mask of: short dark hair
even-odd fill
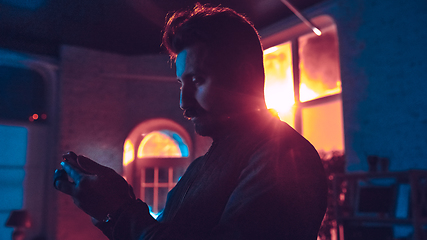
[[[254,68],[257,74],[255,75],[264,79],[263,52],[258,32],[250,21],[244,16],[229,8],[219,6],[215,7],[208,5],[202,5],[197,2],[194,8],[175,12],[169,17],[165,26],[163,37],[163,44],[167,49],[172,60],[175,60],[177,55],[186,48],[199,43],[203,43],[217,53],[222,54],[226,54],[227,60],[232,63],[241,62],[247,62]]]

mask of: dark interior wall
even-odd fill
[[[404,170],[413,168],[427,169],[427,111],[427,99],[425,91],[427,87],[426,75],[427,63],[426,59],[427,49],[425,42],[427,35],[422,23],[427,22],[427,2],[423,0],[406,1],[402,0],[392,1],[370,0],[354,1],[336,0],[336,8],[332,10],[338,27],[340,48],[345,137],[348,160],[348,170],[352,171],[368,169],[366,158],[369,154],[390,158],[390,170]]]
[[[145,120],[156,118],[167,118],[176,122],[185,128],[194,139],[192,124],[182,117],[182,112],[179,108],[179,85],[175,79],[174,71],[170,67],[167,56],[127,57],[78,48],[64,46],[61,51],[60,78],[61,83],[60,132],[60,137],[59,149],[61,153],[71,150],[89,157],[120,172],[122,168],[123,145],[126,138],[134,127]],[[57,238],[62,240],[73,239],[104,239],[100,231],[92,227],[88,216],[76,209],[69,197],[59,193]]]

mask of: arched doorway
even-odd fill
[[[153,119],[144,122],[135,127],[129,135],[124,144],[123,160],[124,176],[133,187],[137,197],[146,202],[149,207],[152,215],[156,216],[163,210],[166,200],[167,193],[173,188],[188,166],[191,161],[192,146],[191,139],[189,135],[182,126],[168,119]]]

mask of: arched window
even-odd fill
[[[188,166],[191,160],[190,156],[191,148],[191,140],[187,132],[179,125],[172,121],[165,119],[154,119],[142,123],[133,130],[124,143],[123,163],[124,167],[124,176],[133,187],[137,197],[146,202],[150,209],[151,214],[156,217],[163,209],[165,205],[167,193],[174,187]]]
[[[137,152],[138,158],[161,157],[168,157],[172,158],[175,157],[180,158],[189,156],[188,148],[180,136],[176,133],[172,131],[166,130],[160,130],[151,132],[144,137],[139,145]]]

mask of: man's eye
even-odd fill
[[[202,77],[194,76],[192,78],[192,82],[198,84],[202,83],[204,81]]]

